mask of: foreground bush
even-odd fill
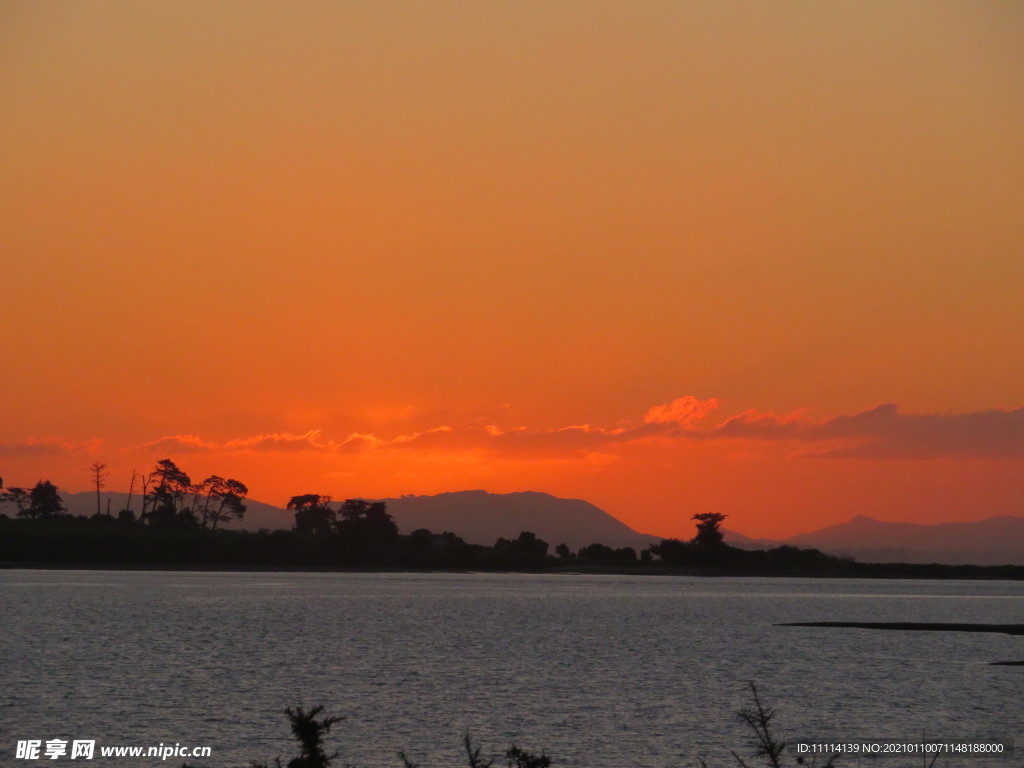
[[[279,756],[271,764],[251,762],[249,768],[328,768],[339,756],[339,751],[327,754],[322,743],[333,725],[342,719],[334,716],[318,717],[323,711],[323,706],[315,706],[307,712],[301,707],[284,709],[293,734],[300,744],[300,754],[284,764]],[[754,684],[750,683],[752,706],[739,710],[737,717],[754,733],[753,758],[766,768],[783,768],[787,744],[773,733],[772,725],[776,712],[763,704]],[[549,768],[553,760],[542,752],[538,755],[526,751],[513,744],[505,752],[506,768]],[[492,768],[496,761],[481,756],[481,747],[472,741],[468,733],[463,736],[467,768]],[[810,762],[798,756],[793,764],[810,768],[832,768],[835,757],[829,757],[819,764],[814,757]],[[420,764],[412,762],[404,751],[397,754],[403,768],[421,768]],[[740,768],[753,768],[751,764],[735,751],[731,752]],[[704,758],[698,758],[699,768],[710,768]],[[181,768],[201,768],[184,763]],[[350,763],[345,768],[355,768]]]

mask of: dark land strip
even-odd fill
[[[897,622],[860,622],[826,621],[824,622],[802,622],[784,623],[776,626],[800,626],[889,630],[922,631],[981,632],[996,633],[1003,633],[1013,635],[1024,635],[1024,624],[981,624],[959,623]]]
[[[825,622],[799,622],[783,623],[775,626],[785,626],[870,629],[883,630],[972,632],[979,633],[1000,633],[1018,636],[1024,635],[1024,624],[986,624],[907,622],[857,622],[827,621]],[[990,662],[992,666],[1024,666],[1024,660],[1020,661],[1012,661]]]

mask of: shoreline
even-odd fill
[[[564,576],[595,575],[666,576],[712,578],[778,578],[907,581],[1001,581],[1014,582],[1024,580],[1024,575],[1013,577],[982,573],[947,575],[925,575],[905,572],[905,564],[865,564],[872,569],[877,566],[881,573],[852,573],[848,571],[802,571],[756,572],[709,567],[680,567],[665,565],[629,566],[572,564],[530,569],[486,568],[472,568],[337,566],[310,565],[186,563],[120,562],[104,563],[92,561],[8,561],[0,561],[0,571],[24,570],[43,571],[109,571],[225,573],[343,573],[378,574],[428,574],[432,573],[560,575]],[[796,624],[789,626],[852,626],[851,623],[820,623]],[[1000,566],[975,566],[985,568]],[[921,567],[914,564],[909,568]]]

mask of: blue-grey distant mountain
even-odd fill
[[[725,542],[730,545],[737,548],[751,550],[768,549],[780,546],[787,542],[767,539],[755,539],[744,535],[726,528],[722,528],[723,536]]]
[[[530,492],[495,494],[479,490],[445,493],[433,496],[405,496],[383,500],[403,535],[424,527],[437,533],[451,531],[470,543],[491,546],[499,537],[514,538],[524,531],[530,531],[549,543],[551,550],[563,542],[574,550],[593,543],[601,543],[615,548],[632,547],[639,551],[664,537],[638,533],[599,508],[583,500],[559,498],[546,493]],[[294,518],[293,512],[247,498],[247,511],[243,521],[230,523],[224,528],[248,530],[291,528]],[[69,512],[78,515],[93,515],[96,511],[95,492],[65,493],[61,495]],[[126,493],[102,492],[101,509],[106,512],[108,498],[114,515],[129,501]],[[132,507],[137,515],[142,504],[137,493],[132,499]]]
[[[639,533],[594,505],[582,500],[558,498],[549,494],[531,491],[505,494],[495,494],[480,490],[441,493],[434,496],[405,496],[385,501],[402,534],[424,527],[435,532],[451,531],[470,543],[492,545],[499,537],[513,538],[523,531],[531,531],[554,547],[563,542],[573,550],[594,543],[601,543],[615,548],[632,547],[638,551],[663,537]]]
[[[243,521],[220,526],[228,529],[239,530],[249,530],[291,528],[294,521],[294,513],[272,505],[246,498],[247,510]],[[61,490],[60,495],[69,514],[90,516],[96,513],[96,495],[94,491],[71,493]],[[101,492],[100,506],[102,513],[108,510],[108,499],[110,512],[115,516],[130,503],[128,494],[123,492]],[[137,516],[141,510],[141,498],[139,493],[134,493],[130,500],[131,508]],[[10,515],[14,514],[10,508],[0,510]]]
[[[785,545],[818,549],[828,554],[853,557],[860,562],[894,562],[993,565],[1024,565],[1024,517],[998,516],[979,521],[936,524],[922,524],[883,522],[860,514],[847,522],[782,540],[753,539],[726,530],[725,541],[742,549],[766,549]]]
[[[402,534],[424,527],[435,532],[452,531],[470,543],[492,545],[498,537],[513,538],[523,531],[531,531],[554,547],[563,542],[573,549],[597,542],[614,547],[634,547],[638,552],[664,537],[639,533],[592,504],[582,500],[564,499],[537,492],[495,494],[482,491],[462,491],[428,496],[406,496],[385,500]],[[779,541],[750,538],[726,529],[726,542],[744,549],[762,549],[785,545],[816,548],[830,554],[849,555],[863,562],[898,562],[994,565],[1005,564],[1024,565],[1024,516],[998,516],[979,521],[937,524],[888,523],[860,515],[844,523]],[[291,528],[294,518],[291,511],[249,499],[245,520],[224,527],[249,530]],[[97,510],[94,492],[61,493],[68,511],[77,515],[92,515]],[[114,514],[126,505],[127,493],[101,493],[101,508],[105,510],[108,497]],[[137,514],[141,503],[137,493],[131,502]],[[10,507],[2,510],[12,516]]]
[[[1024,565],[1024,517],[1010,516],[997,516],[978,521],[935,524],[891,523],[859,515],[848,522],[792,537],[785,543],[801,547],[813,547],[831,554],[848,555],[865,562],[898,562],[994,565],[1011,564]]]

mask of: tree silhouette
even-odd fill
[[[697,534],[693,540],[694,544],[703,549],[716,549],[723,546],[724,535],[720,528],[721,523],[726,519],[727,515],[716,513],[701,513],[693,515],[692,519],[697,521]]]
[[[90,464],[89,468],[92,474],[93,479],[93,483],[96,489],[96,501],[97,505],[96,514],[101,516],[101,490],[105,485],[105,479],[109,474],[106,464],[97,461]]]
[[[125,521],[129,514],[131,522],[135,522],[135,517],[131,510],[132,495],[133,495],[137,474],[135,468],[133,468],[125,508],[119,513],[119,520]]]
[[[130,508],[126,508],[119,511],[117,518],[118,522],[124,525],[134,525],[137,521],[134,513]]]
[[[152,474],[143,473],[140,478],[142,490],[141,499],[141,511],[138,519],[140,523],[145,524],[148,520],[148,514],[147,507],[150,499],[149,488],[153,481]]]
[[[695,545],[691,542],[684,542],[674,538],[672,539],[665,539],[655,544],[649,545],[649,551],[655,556],[666,562],[678,565],[688,564],[693,558],[693,552]]]
[[[391,516],[386,510],[386,504],[382,502],[371,502],[361,499],[348,499],[342,505],[339,511],[335,529],[343,545],[350,549],[358,547],[367,550],[378,550],[392,546],[398,540],[398,529]]]
[[[10,487],[0,495],[0,503],[8,504],[12,504],[16,507],[18,516],[23,517],[30,516],[28,512],[29,502],[29,492],[26,488],[20,487]]]
[[[295,522],[294,529],[296,533],[304,535],[325,536],[331,533],[337,515],[329,506],[332,497],[318,494],[305,494],[292,497],[287,504],[286,509],[295,511]]]
[[[536,536],[533,532],[523,530],[515,540],[508,540],[502,537],[495,542],[494,549],[498,552],[503,552],[517,559],[543,560],[547,554],[549,544]]]
[[[30,503],[26,515],[33,518],[40,518],[55,517],[65,510],[56,486],[48,481],[39,481],[29,492],[29,499]]]
[[[609,546],[599,543],[594,543],[584,547],[579,550],[579,557],[586,560],[612,560],[615,556],[615,550]]]
[[[154,487],[150,495],[152,507],[149,513],[149,524],[158,527],[177,528],[186,527],[196,527],[198,523],[191,511],[184,508],[184,497],[194,491],[189,476],[170,459],[166,459],[158,461],[151,476]]]
[[[240,481],[233,479],[225,479],[217,475],[212,475],[204,480],[199,487],[199,492],[206,491],[206,497],[202,512],[201,524],[204,528],[209,524],[214,531],[219,523],[243,518],[246,510],[244,501],[249,489]]]

